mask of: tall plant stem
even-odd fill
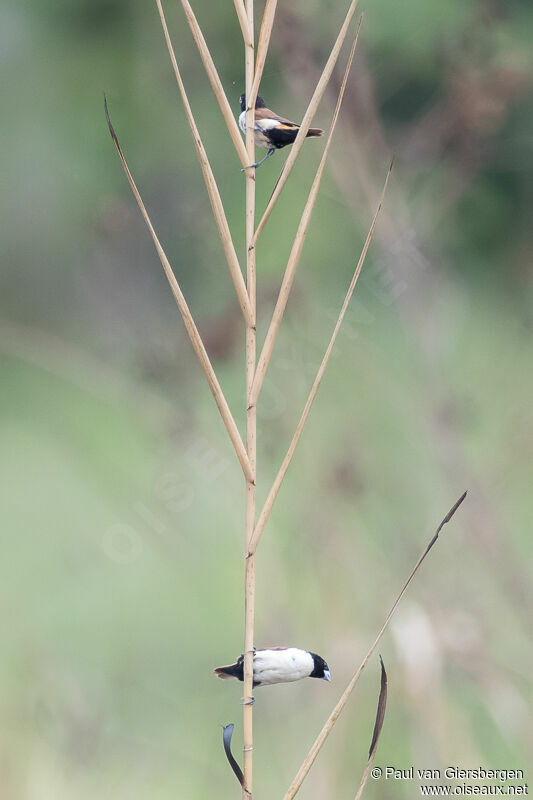
[[[251,540],[255,525],[256,429],[256,406],[248,403],[255,373],[256,361],[256,278],[255,249],[252,245],[255,227],[255,169],[247,169],[245,173],[246,189],[246,242],[247,288],[252,318],[246,324],[246,374],[247,454],[252,470],[253,480],[246,478],[245,556],[245,624],[244,647],[243,762],[244,783],[243,788],[243,798],[250,798],[252,794],[253,768],[253,707],[252,703],[253,683],[254,614],[255,606],[255,556],[249,555]],[[250,40],[245,43],[245,86],[246,98],[250,97],[254,80],[254,0],[246,0],[246,10]],[[246,149],[250,165],[255,161],[254,128],[254,108],[248,108],[246,119]]]

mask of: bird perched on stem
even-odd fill
[[[274,648],[254,650],[253,663],[253,687],[286,682],[292,682],[306,677],[319,678],[329,681],[331,680],[330,672],[326,661],[317,654],[296,648],[274,647]],[[222,679],[228,679],[234,677],[241,681],[244,681],[244,657],[242,654],[234,664],[217,668],[213,672]]]
[[[298,124],[278,115],[267,108],[262,97],[257,96],[255,107],[255,119],[254,126],[256,146],[267,148],[268,152],[262,159],[246,168],[257,167],[263,163],[266,159],[273,155],[275,151],[293,143],[300,128]],[[246,100],[245,95],[241,93],[240,100],[241,113],[239,117],[239,125],[242,131],[246,134]],[[305,136],[313,138],[323,136],[324,130],[316,128],[310,128]]]

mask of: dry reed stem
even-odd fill
[[[323,71],[315,89],[303,119],[297,136],[292,146],[288,157],[282,169],[280,176],[255,232],[253,243],[255,245],[262,230],[275,205],[292,169],[328,83],[338,58],[352,18],[356,8],[358,0],[352,0],[344,21]]]
[[[206,376],[210,388],[247,480],[254,480],[254,472],[236,424],[212,366],[209,358],[184,296],[170,264],[156,233],[122,151],[116,134],[111,122],[106,101],[105,99],[105,110],[108,127],[129,183],[142,215],[152,238],[169,284],[177,303],[190,339],[201,366]]]
[[[239,302],[246,322],[249,323],[252,319],[252,312],[245,284],[220,195],[208,157],[197,127],[181,76],[168,30],[161,0],[156,0],[162,26],[168,50],[195,145],[215,219]]]
[[[243,800],[252,796],[253,776],[253,707],[251,703],[253,688],[253,664],[255,597],[255,557],[247,557],[250,541],[254,531],[256,508],[256,408],[249,408],[246,401],[247,438],[246,445],[248,458],[253,472],[253,480],[247,480],[246,490],[245,541],[245,620],[244,643],[244,699],[243,712]],[[255,249],[251,247],[255,224],[255,169],[247,169],[245,173],[246,204],[245,215],[247,278],[247,289],[253,318],[246,324],[246,400],[250,391],[255,372],[256,361],[256,276]],[[249,94],[253,85],[255,55],[253,38],[249,45],[245,45],[245,93]],[[248,109],[246,116],[246,148],[249,164],[253,163],[255,150],[254,109]],[[254,0],[246,0],[246,10],[250,35],[253,37],[254,28]]]
[[[277,5],[277,0],[266,0],[264,12],[258,41],[253,85],[248,98],[247,94],[247,107],[255,108],[255,103],[259,88],[269,47],[270,39],[276,11]]]
[[[282,482],[292,458],[301,435],[310,410],[324,374],[334,345],[348,306],[363,266],[385,195],[392,168],[391,162],[385,181],[378,206],[375,213],[349,287],[346,294],[342,307],[329,343],[313,384],[303,411],[285,457],[268,495],[257,522],[250,545],[250,552],[254,554],[278,493]]]
[[[253,39],[250,34],[250,30],[246,11],[243,0],[234,0],[234,3],[239,22],[243,36],[244,43],[246,47],[251,46]]]
[[[344,74],[326,144],[305,206],[301,218],[285,271],[277,301],[258,361],[251,393],[248,401],[251,406],[256,404],[272,354],[296,273],[317,197],[323,173],[342,103],[347,82],[354,56],[363,17],[361,16]]]
[[[375,751],[369,758],[362,777],[359,787],[354,800],[360,800],[361,797],[366,785],[375,756]]]
[[[239,129],[220,79],[212,57],[196,17],[188,0],[181,0],[182,6],[204,65],[205,70],[225,121],[242,166],[246,167],[249,163],[246,149]]]
[[[300,788],[320,750],[343,709],[364,668],[375,650],[408,587],[430,550],[437,540],[440,532],[446,523],[449,522],[467,495],[465,491],[439,525],[434,535],[415,565],[403,587],[393,604],[375,640],[348,684],[340,699],[331,713],[314,743],[285,795],[283,800],[292,800]]]

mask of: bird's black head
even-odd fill
[[[244,93],[241,94],[239,99],[241,111],[243,113],[246,109],[246,98]],[[263,98],[257,95],[255,106],[256,109],[266,107]]]
[[[310,653],[313,659],[314,663],[314,668],[310,675],[311,678],[320,678],[329,681],[331,680],[331,677],[328,665],[324,659],[318,655],[314,653]]]

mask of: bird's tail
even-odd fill
[[[242,680],[242,664],[237,663],[232,665],[224,666],[214,669],[214,673],[221,679],[229,679],[234,677]]]
[[[310,137],[318,137],[322,136],[324,132],[322,129],[314,128],[310,128],[305,136]]]

